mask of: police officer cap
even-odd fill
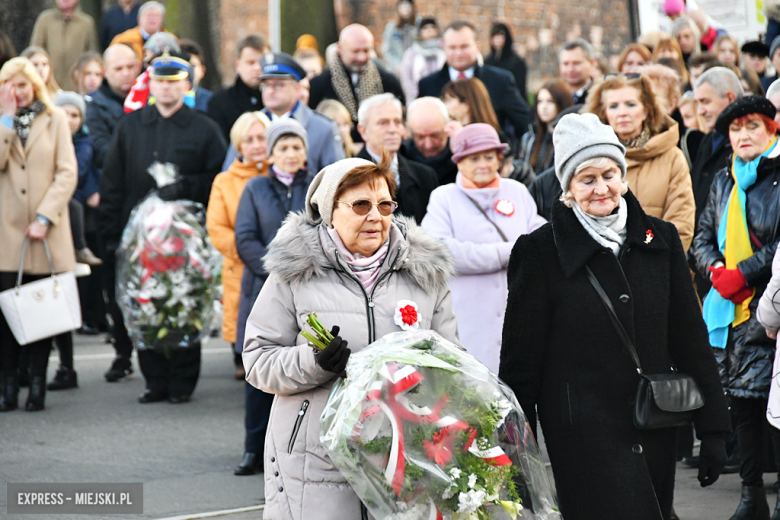
[[[163,55],[153,59],[150,65],[150,76],[152,79],[175,80],[188,79],[190,71],[190,64],[184,56],[178,53],[170,53],[166,52]]]
[[[261,80],[276,78],[291,78],[299,81],[305,77],[306,73],[294,58],[288,54],[280,52],[270,52],[263,55],[260,62],[262,69],[262,73]]]
[[[764,43],[760,41],[749,41],[742,45],[741,52],[757,56],[758,57],[765,58],[769,56],[769,47]]]
[[[762,96],[754,95],[740,98],[731,103],[727,107],[720,115],[716,121],[715,129],[722,135],[729,136],[729,126],[734,120],[751,114],[762,114],[766,116],[770,119],[774,119],[777,111],[773,104],[767,99]]]

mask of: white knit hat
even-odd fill
[[[339,185],[346,174],[359,166],[376,166],[373,162],[358,158],[350,158],[341,160],[323,168],[315,177],[309,186],[306,198],[306,212],[311,223],[316,225],[323,221],[328,227],[332,227],[332,213],[335,196]]]

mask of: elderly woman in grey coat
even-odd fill
[[[344,371],[351,351],[358,351],[387,334],[402,330],[393,317],[402,300],[416,303],[420,329],[432,329],[450,341],[457,342],[457,329],[448,282],[455,269],[446,246],[420,229],[412,219],[392,218],[396,185],[387,156],[379,165],[360,159],[345,159],[323,169],[313,180],[306,197],[306,213],[290,214],[272,242],[264,262],[269,275],[247,321],[243,357],[248,383],[275,396],[265,444],[265,520],[346,520],[363,518],[368,514],[346,480],[333,465],[319,441],[320,417],[333,383]],[[317,353],[300,334],[310,313],[316,313],[320,321],[336,336],[326,350]]]

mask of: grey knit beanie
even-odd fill
[[[280,137],[286,134],[294,134],[302,139],[305,148],[308,152],[308,141],[307,132],[300,122],[291,118],[286,118],[282,119],[278,119],[271,124],[266,131],[267,150],[269,156],[272,154],[274,146]]]
[[[355,168],[362,166],[375,166],[373,162],[358,158],[351,158],[341,160],[323,168],[315,177],[309,186],[306,198],[306,212],[311,223],[316,225],[323,221],[328,227],[332,227],[332,214],[334,201],[337,189],[345,175]]]
[[[611,126],[602,124],[596,114],[569,114],[560,119],[553,132],[553,142],[555,154],[555,172],[564,193],[568,193],[570,182],[578,166],[587,160],[600,157],[606,157],[614,160],[621,169],[623,178],[626,174],[625,148],[619,141]]]
[[[86,117],[86,103],[83,96],[75,92],[69,91],[59,91],[55,98],[55,106],[60,107],[64,105],[72,105],[76,107],[80,110],[83,121]]]

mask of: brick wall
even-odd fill
[[[484,54],[489,50],[489,29],[492,21],[503,21],[512,29],[516,44],[516,50],[527,59],[531,73],[529,80],[529,89],[534,90],[543,82],[557,75],[557,48],[566,40],[576,36],[581,36],[590,42],[607,57],[618,55],[623,46],[630,42],[629,18],[625,0],[447,0],[416,0],[417,12],[423,16],[434,16],[442,27],[455,20],[464,19],[472,22],[477,26]],[[337,19],[340,27],[353,22],[362,23],[370,28],[379,43],[386,22],[395,16],[396,0],[335,0]]]
[[[491,21],[504,21],[513,31],[517,51],[527,59],[531,73],[529,79],[530,90],[535,90],[545,81],[557,75],[557,49],[565,40],[578,36],[585,38],[607,57],[617,56],[624,45],[630,41],[629,18],[625,0],[446,0],[416,0],[417,12],[423,16],[434,16],[442,27],[455,20],[466,19],[478,26],[480,40],[484,53],[489,49],[488,38]],[[267,12],[267,0],[220,0],[221,63],[224,83],[232,82],[235,43],[249,33],[258,31],[268,35]],[[363,23],[375,34],[378,50],[385,24],[394,16],[397,0],[333,0],[339,29],[353,22]],[[328,42],[319,42],[322,53]]]
[[[269,33],[268,20],[268,0],[219,0],[219,27],[220,47],[219,59],[223,83],[228,85],[233,83],[235,75],[234,65],[236,44],[243,38],[254,33],[260,33],[267,37]]]

